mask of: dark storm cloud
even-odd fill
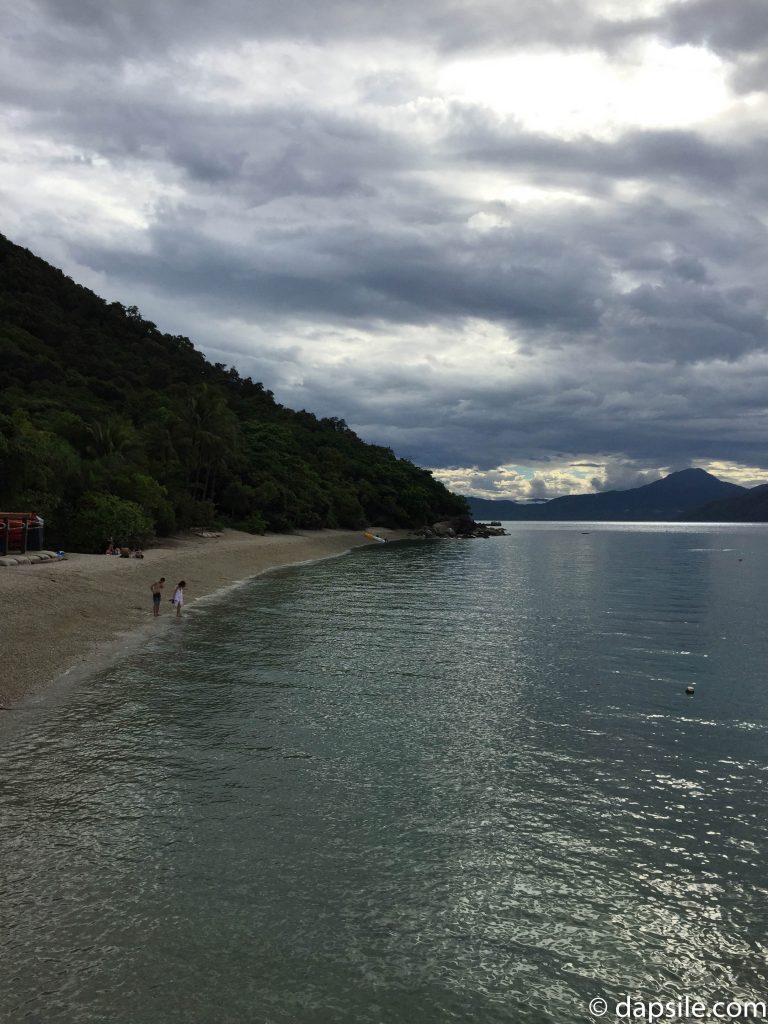
[[[193,183],[234,190],[246,201],[257,203],[282,194],[338,195],[351,191],[367,191],[366,177],[392,173],[420,163],[418,146],[354,117],[287,104],[264,105],[242,110],[223,109],[179,95],[170,82],[166,91],[143,85],[126,86],[109,77],[95,93],[86,93],[76,78],[62,94],[60,82],[19,81],[11,67],[0,68],[0,91],[22,111],[27,129],[115,160],[133,159],[166,165],[187,175]]]
[[[236,43],[244,39],[293,39],[317,42],[395,39],[423,43],[444,51],[544,45],[573,48],[594,43],[618,33],[612,22],[595,15],[589,0],[518,0],[513,6],[503,0],[401,0],[379,0],[374,4],[363,4],[356,0],[330,0],[322,5],[304,0],[228,0],[216,5],[214,17],[209,2],[182,0],[134,0],[129,4],[111,0],[39,0],[29,8],[38,15],[39,46],[66,43],[67,57],[113,54],[140,54],[198,44],[207,46]],[[623,34],[645,30],[645,21],[623,27]]]
[[[696,362],[713,358],[735,360],[746,353],[758,350],[768,350],[768,325],[764,298],[749,289],[738,288],[723,292],[691,282],[670,280],[659,286],[643,285],[628,295],[624,306],[625,318],[621,335],[621,345],[629,353],[639,355],[644,361],[673,359],[677,362]]]
[[[666,35],[673,43],[704,46],[726,57],[763,52],[768,44],[768,8],[763,0],[738,0],[737,5],[731,0],[693,0],[693,2],[680,2],[670,5],[667,11],[656,23],[662,37]]]
[[[418,42],[442,51],[496,50],[538,47],[572,50],[582,47],[611,48],[654,36],[677,45],[705,46],[728,58],[761,53],[768,41],[768,14],[764,0],[739,0],[737,9],[732,0],[693,0],[669,3],[658,15],[639,17],[606,17],[588,0],[518,0],[514,5],[498,0],[386,0],[364,5],[357,0],[331,0],[323,5],[302,0],[228,0],[216,5],[214,16],[207,0],[133,0],[130,4],[112,0],[39,0],[26,6],[27,16],[15,38],[28,55],[58,46],[60,62],[105,59],[120,55],[140,56],[194,45],[209,46],[238,43],[245,39],[290,39],[316,42],[395,39]]]
[[[762,186],[768,154],[768,143],[764,138],[726,144],[706,138],[694,131],[670,130],[646,130],[626,132],[609,141],[589,138],[563,139],[522,130],[513,123],[505,124],[475,115],[468,122],[459,114],[444,143],[447,153],[458,159],[510,170],[527,170],[553,184],[561,180],[575,181],[599,195],[617,181],[648,180],[660,187],[669,182],[714,189],[737,188],[747,185]]]
[[[667,364],[606,368],[597,350],[583,350],[561,363],[559,371],[530,383],[524,393],[500,384],[481,387],[431,384],[428,410],[421,409],[410,394],[400,399],[396,381],[375,386],[352,369],[331,379],[306,381],[303,387],[287,388],[283,394],[297,406],[308,393],[324,412],[343,409],[350,422],[359,423],[368,437],[435,466],[475,466],[486,470],[511,461],[542,466],[553,458],[571,459],[585,452],[617,452],[642,464],[687,466],[693,457],[739,461],[765,466],[765,402],[768,366],[753,374],[704,375]],[[594,377],[586,387],[584,371],[594,357]],[[575,394],[573,403],[568,398],[571,387]]]
[[[206,219],[200,209],[174,212],[150,231],[151,251],[135,253],[90,245],[75,250],[78,261],[130,281],[149,279],[175,294],[201,298],[225,312],[255,319],[289,314],[310,319],[325,316],[372,325],[379,321],[410,324],[475,317],[578,332],[598,326],[599,312],[594,298],[607,292],[608,284],[598,268],[587,265],[556,236],[510,229],[479,237],[437,217],[433,223],[322,223],[314,229],[255,223],[249,237],[229,244],[207,237],[198,225]]]

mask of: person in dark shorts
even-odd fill
[[[153,582],[151,585],[153,608],[153,615],[156,617],[160,615],[161,594],[165,581],[165,577],[161,577],[158,581]]]

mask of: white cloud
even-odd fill
[[[724,480],[749,488],[755,487],[767,483],[765,467],[744,465],[720,460],[693,460],[694,468],[701,468]]]
[[[644,469],[607,457],[603,463],[589,463],[575,462],[537,466],[533,471],[530,467],[504,466],[484,472],[474,468],[435,469],[433,474],[451,489],[459,493],[498,500],[507,499],[523,502],[535,500],[547,500],[563,495],[592,493],[596,491],[637,487],[659,478],[662,474],[659,469]]]
[[[654,40],[636,45],[629,53],[608,56],[593,50],[573,53],[551,52],[466,58],[446,65],[438,78],[440,92],[465,103],[477,104],[514,118],[525,129],[570,138],[585,134],[595,137],[611,137],[630,128],[653,128],[688,127],[715,120],[726,114],[732,102],[725,78],[726,67],[718,57],[704,49],[687,46],[669,47]]]

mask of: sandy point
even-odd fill
[[[25,697],[51,685],[64,674],[125,647],[130,637],[157,624],[152,612],[151,584],[161,576],[166,577],[160,620],[170,620],[174,612],[168,601],[178,580],[186,580],[185,605],[276,567],[339,555],[355,547],[373,543],[359,531],[335,530],[301,531],[286,535],[255,536],[227,529],[215,537],[184,535],[164,540],[162,545],[146,550],[144,560],[125,559],[102,555],[68,554],[67,560],[0,568],[0,601],[4,633],[0,649],[0,705],[11,707]],[[375,533],[390,540],[406,539],[408,532],[375,528]]]

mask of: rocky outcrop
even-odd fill
[[[438,522],[415,531],[415,536],[428,538],[449,539],[465,539],[483,538],[506,535],[506,531],[500,526],[482,524],[474,521],[471,517],[456,517]]]

